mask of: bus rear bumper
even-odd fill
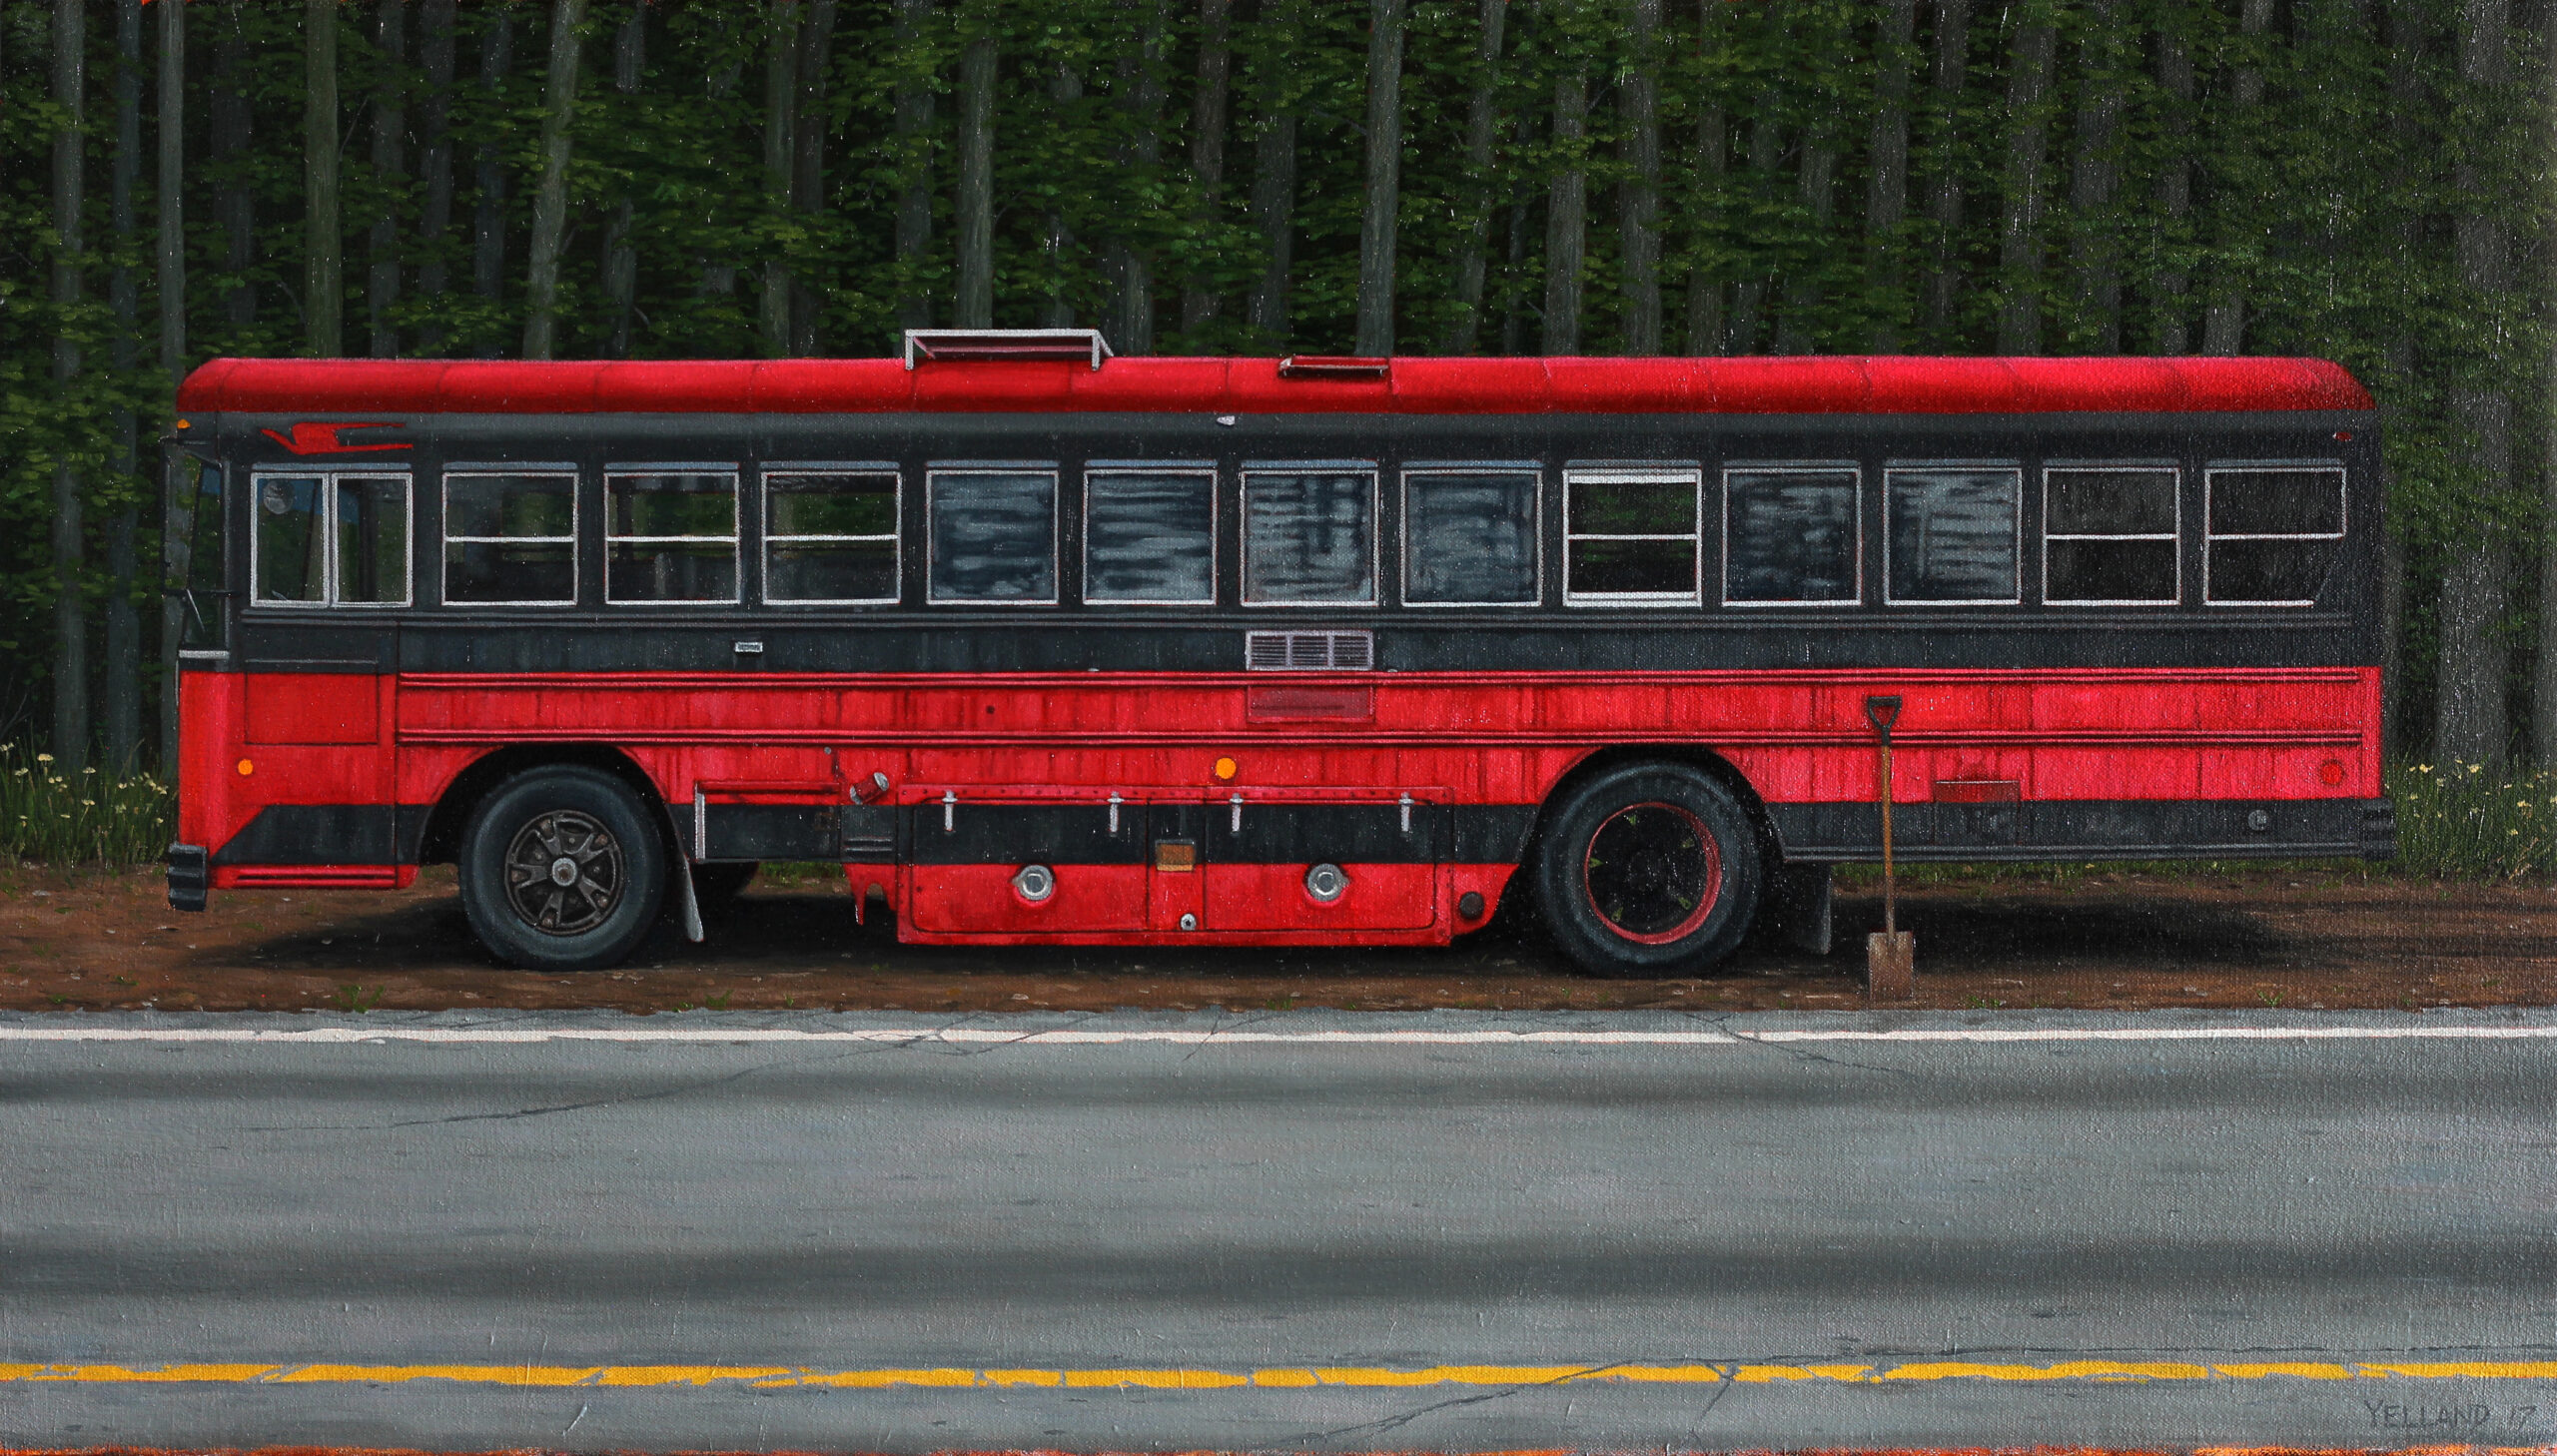
[[[173,843],[168,852],[168,901],[174,911],[201,912],[207,909],[211,884],[211,855],[206,847]]]

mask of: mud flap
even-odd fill
[[[1762,932],[1768,940],[1794,950],[1825,957],[1833,950],[1833,883],[1831,864],[1778,863],[1769,869]]]
[[[668,843],[674,854],[674,865],[677,872],[673,875],[675,896],[686,938],[689,943],[700,944],[705,938],[693,878],[693,859],[684,851],[685,835],[671,805],[664,805],[660,802],[670,831]]]

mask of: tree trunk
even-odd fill
[[[637,285],[637,253],[633,239],[634,205],[626,186],[621,188],[608,218],[603,239],[601,284],[609,319],[609,332],[604,353],[608,359],[628,359],[632,340],[631,330]],[[644,74],[647,7],[639,3],[616,29],[613,48],[613,86],[619,97],[636,97]]]
[[[171,3],[159,8],[157,102],[158,184],[157,188],[158,266],[161,322],[160,368],[172,392],[184,369],[187,347],[185,247],[183,209],[185,173],[185,45],[184,4]],[[174,781],[177,770],[177,654],[183,623],[183,602],[163,591],[160,604],[160,692],[157,730],[158,757],[164,777]],[[191,516],[162,482],[162,586],[186,579],[182,542]]]
[[[800,22],[798,0],[773,0],[765,17],[769,32],[765,74],[765,117],[763,139],[764,180],[767,203],[776,216],[789,207],[794,150]],[[759,315],[765,352],[772,357],[783,357],[790,351],[793,284],[787,260],[777,255],[766,259]]]
[[[2191,209],[2192,163],[2190,149],[2193,109],[2198,89],[2187,38],[2170,30],[2158,33],[2156,65],[2159,85],[2170,101],[2162,108],[2166,147],[2157,182],[2157,203],[2170,259],[2189,245],[2186,235]],[[2170,356],[2184,355],[2191,349],[2187,274],[2181,264],[2171,263],[2158,277],[2156,301],[2158,354]]]
[[[2254,130],[2259,123],[2264,85],[2261,72],[2252,64],[2239,65],[2232,77],[2230,107],[2219,123],[2225,133],[2233,133],[2238,162],[2235,175],[2224,180],[2223,191],[2238,192],[2253,172]],[[2204,355],[2233,356],[2241,350],[2246,304],[2239,273],[2223,260],[2205,316],[2202,349]],[[2270,29],[2275,0],[2241,0],[2239,31],[2242,37],[2260,37]],[[2223,234],[2222,244],[2234,241]]]
[[[210,107],[212,164],[218,176],[217,211],[225,242],[224,269],[233,281],[225,290],[222,300],[226,322],[241,329],[255,324],[257,315],[256,287],[246,276],[255,263],[255,196],[251,179],[246,175],[254,116],[247,92],[248,51],[242,31],[244,6],[234,3],[216,45]]]
[[[1817,118],[1805,136],[1796,190],[1798,203],[1812,223],[1816,239],[1814,258],[1827,253],[1826,236],[1834,219],[1835,173],[1838,151],[1829,134],[1830,118]],[[1795,355],[1812,353],[1816,347],[1815,327],[1823,296],[1816,261],[1788,280],[1782,316],[1779,320],[1774,348],[1778,354]]]
[[[2410,169],[2427,144],[2420,118],[2429,98],[2425,81],[2427,0],[2387,0],[2385,90],[2389,105],[2387,166]],[[2406,670],[2405,611],[2407,564],[2405,524],[2395,508],[2396,478],[2383,457],[2381,479],[2384,496],[2392,507],[2385,516],[2381,591],[2383,751],[2403,745]],[[2394,312],[2383,352],[2385,378],[2376,392],[2383,430],[2396,426],[2402,414],[2402,403],[2416,373],[2417,346],[2408,312]],[[2393,230],[2400,257],[2414,258],[2422,229],[2424,200],[2398,200]]]
[[[420,170],[424,185],[421,209],[419,282],[421,295],[431,302],[442,299],[449,280],[445,256],[453,201],[452,151],[449,127],[451,94],[455,65],[455,0],[424,0],[421,12],[421,61],[426,84],[420,119]],[[419,349],[426,355],[441,354],[445,344],[442,327],[430,324],[420,329]]]
[[[379,0],[376,19],[376,44],[388,66],[373,103],[371,161],[379,186],[397,190],[403,181],[406,122],[401,71],[405,56],[405,0]],[[372,224],[369,237],[367,301],[371,356],[388,358],[399,354],[398,332],[392,318],[402,283],[396,207],[386,203]]]
[[[1503,307],[1499,353],[1507,357],[1516,357],[1525,351],[1525,327],[1529,310],[1523,285],[1529,261],[1533,202],[1522,194],[1508,207],[1505,230]],[[1542,117],[1541,108],[1524,112],[1517,120],[1516,151],[1526,156],[1533,146]]]
[[[1390,356],[1394,350],[1396,281],[1395,274],[1401,151],[1401,80],[1405,13],[1403,0],[1370,0],[1370,38],[1366,58],[1366,127],[1354,353],[1371,358]]]
[[[1934,144],[1931,150],[1928,204],[1932,256],[1926,284],[1924,323],[1931,345],[1942,349],[1954,346],[1958,325],[1957,309],[1961,280],[1959,256],[1965,209],[1960,163],[1963,148],[1959,132],[1962,94],[1966,83],[1971,0],[1936,0],[1936,29],[1932,69]]]
[[[2441,653],[2434,753],[2445,762],[2482,764],[2491,773],[2502,769],[2507,749],[2507,671],[2497,632],[2505,611],[2509,553],[2484,509],[2470,511],[2465,532],[2454,536],[2440,607]],[[2454,218],[2454,257],[2470,307],[2494,315],[2507,285],[2508,237],[2478,166],[2464,156],[2454,169],[2453,194],[2462,209]],[[2510,489],[2512,402],[2501,390],[2464,378],[2448,391],[2454,438],[2465,442],[2475,484],[2468,500],[2488,506]],[[2458,55],[2460,80],[2484,92],[2506,83],[2505,49],[2510,0],[2463,0]]]
[[[792,196],[793,206],[811,221],[812,232],[821,229],[825,205],[824,143],[827,135],[826,82],[837,15],[837,0],[812,0],[799,34],[798,81],[792,132],[793,159]],[[794,272],[791,281],[791,354],[812,358],[822,352],[820,324],[823,300],[808,278]]]
[[[1160,170],[1160,122],[1165,95],[1161,71],[1169,22],[1168,0],[1145,0],[1146,18],[1136,53],[1123,53],[1116,72],[1123,104],[1130,114],[1128,141],[1120,155],[1127,176],[1141,186],[1148,185]],[[1134,355],[1153,354],[1155,314],[1151,254],[1124,233],[1113,240],[1110,251],[1115,294],[1111,334],[1123,352]]]
[[[157,269],[160,321],[160,366],[172,389],[185,367],[187,336],[184,216],[185,158],[185,5],[169,4],[157,11],[157,179],[155,199],[158,232]]]
[[[1075,324],[1074,302],[1067,294],[1067,260],[1076,242],[1061,200],[1052,200],[1045,216],[1050,290],[1044,317],[1045,328],[1072,328]],[[1060,117],[1069,116],[1084,94],[1083,79],[1072,60],[1060,60],[1049,81],[1049,95]]]
[[[1686,302],[1687,352],[1695,356],[1718,355],[1725,351],[1722,280],[1700,247],[1690,272]],[[1694,175],[1700,196],[1719,202],[1728,164],[1728,123],[1718,85],[1700,99]],[[1699,0],[1699,55],[1708,54],[1721,38],[1723,10],[1728,0]]]
[[[1587,69],[1585,63],[1572,63],[1555,83],[1553,117],[1555,148],[1560,169],[1548,185],[1542,351],[1547,356],[1576,356],[1581,350],[1582,275],[1585,253]]]
[[[980,2],[967,17],[976,33],[971,37],[962,58],[958,153],[958,192],[954,211],[958,250],[954,324],[961,329],[990,329],[993,321],[993,189],[995,110],[1000,40],[995,28],[1001,23],[994,4]]]
[[[507,223],[505,209],[507,179],[502,138],[492,137],[478,148],[474,161],[473,271],[474,293],[484,300],[499,301],[504,293]],[[511,69],[513,22],[512,4],[497,5],[482,42],[479,73],[482,95],[479,102],[493,113],[501,113],[505,106],[504,87]],[[492,342],[483,342],[477,351],[486,358],[502,353]]]
[[[2121,291],[2116,224],[2111,216],[2118,169],[2117,153],[2124,96],[2118,58],[2117,0],[2090,0],[2082,60],[2084,72],[2077,121],[2072,183],[2072,265],[2076,280],[2076,334],[2089,353],[2117,355],[2121,348],[2120,313]]]
[[[566,174],[572,147],[570,128],[574,113],[582,46],[578,33],[583,21],[586,0],[553,0],[550,20],[548,74],[539,140],[541,171],[536,191],[527,269],[527,312],[522,357],[542,361],[552,357],[557,331],[556,320],[558,273],[566,226]]]
[[[1775,118],[1782,98],[1772,87],[1759,93],[1751,122],[1748,160],[1752,185],[1763,193],[1770,190],[1784,146]],[[1758,338],[1765,311],[1768,278],[1763,265],[1735,284],[1728,353],[1746,355],[1758,352]]]
[[[1623,353],[1644,358],[1660,354],[1662,330],[1659,210],[1661,167],[1658,119],[1658,60],[1653,48],[1661,18],[1661,0],[1631,0],[1628,44],[1632,51],[1631,64],[1619,92],[1619,112],[1625,132],[1623,162],[1627,178],[1620,191],[1620,240],[1622,284],[1624,292]]]
[[[138,364],[138,283],[130,260],[139,248],[134,193],[142,162],[141,114],[142,20],[140,0],[115,0],[117,62],[111,90],[115,114],[115,146],[111,171],[110,224],[116,254],[108,285],[114,330],[110,358],[120,378],[130,380]],[[129,503],[120,507],[109,525],[103,705],[109,771],[121,774],[133,771],[140,740],[141,653],[137,555],[138,509]],[[119,406],[110,419],[110,469],[123,493],[133,487],[136,463],[136,416],[130,408]]]
[[[1224,158],[1230,96],[1232,51],[1230,36],[1231,0],[1201,0],[1199,43],[1194,100],[1191,164],[1199,189],[1202,231],[1214,229],[1223,193]],[[1184,287],[1181,318],[1184,334],[1193,334],[1213,321],[1221,309],[1222,297],[1195,271]]]
[[[1886,0],[1879,20],[1876,41],[1876,111],[1869,143],[1870,166],[1866,207],[1867,285],[1874,311],[1868,346],[1876,354],[1899,353],[1905,316],[1901,232],[1906,218],[1909,175],[1909,108],[1917,0]]]
[[[52,39],[52,97],[66,119],[53,138],[53,222],[57,240],[52,267],[51,298],[58,313],[53,342],[53,381],[66,406],[83,362],[69,320],[82,300],[82,216],[85,203],[85,106],[86,6],[83,0],[55,0]],[[79,474],[66,456],[54,469],[52,547],[55,642],[53,697],[53,748],[59,773],[76,777],[85,765],[91,733],[83,572],[82,497]]]
[[[737,276],[737,268],[732,258],[696,254],[700,274],[697,295],[705,299],[733,299]],[[712,71],[708,79],[708,92],[717,102],[726,103],[735,97],[743,78],[743,60],[732,53],[729,59]],[[726,108],[724,104],[717,109],[724,119]],[[723,308],[718,315],[724,320],[726,316]]]
[[[2043,174],[2048,148],[2044,104],[2055,60],[2057,29],[2046,14],[2025,20],[2017,33],[2009,78],[2007,109],[2011,129],[2001,241],[2001,303],[1996,346],[2000,355],[2039,354],[2042,349],[2042,250]]]
[[[925,275],[930,259],[934,183],[930,134],[934,121],[935,93],[926,80],[901,80],[895,95],[893,125],[903,176],[903,188],[894,225],[894,251],[902,289],[897,312],[901,329],[931,328],[931,297]],[[932,15],[933,0],[897,0],[896,41],[906,54],[929,49],[931,42],[926,32]]]
[[[1277,346],[1284,344],[1288,331],[1288,285],[1292,261],[1293,219],[1297,178],[1297,118],[1289,51],[1306,26],[1306,0],[1272,0],[1266,33],[1272,36],[1275,54],[1264,60],[1252,210],[1265,244],[1265,272],[1250,301],[1248,323]]]
[[[2543,386],[2551,392],[2542,402],[2550,411],[2543,422],[2542,507],[2536,649],[2531,702],[2531,748],[2541,768],[2557,768],[2557,305],[2552,305],[2548,336],[2550,352]],[[2549,94],[2543,98],[2547,127],[2543,137],[2543,157],[2557,157],[2557,20],[2543,21]],[[2550,214],[2548,239],[2557,244],[2557,213]]]
[[[1468,105],[1462,190],[1462,225],[1455,273],[1456,305],[1442,349],[1446,354],[1469,355],[1478,348],[1487,269],[1487,250],[1492,204],[1494,145],[1498,116],[1498,96],[1507,0],[1480,0],[1480,25],[1475,73]]]
[[[335,357],[343,353],[343,243],[340,209],[340,150],[337,57],[338,0],[305,0],[306,86],[304,160],[306,205],[304,318],[307,350],[316,357]]]

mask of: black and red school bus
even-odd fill
[[[453,861],[470,923],[496,956],[525,967],[602,967],[626,955],[661,916],[739,887],[760,860],[841,862],[860,901],[884,898],[903,940],[935,943],[1441,944],[1523,895],[1571,957],[1604,974],[1691,970],[1729,953],[1767,904],[1825,905],[1828,866],[1879,856],[1878,768],[1868,698],[1900,698],[1892,791],[1901,856],[1959,861],[2387,854],[2395,831],[2381,784],[2377,421],[2369,395],[2338,365],[2292,359],[1112,359],[1096,335],[916,335],[904,359],[629,363],[214,361],[184,382],[171,460],[194,507],[174,904],[233,887],[406,887],[423,864]]]

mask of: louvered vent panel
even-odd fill
[[[1361,631],[1256,631],[1247,633],[1247,666],[1253,670],[1366,670],[1373,667],[1372,633]]]

